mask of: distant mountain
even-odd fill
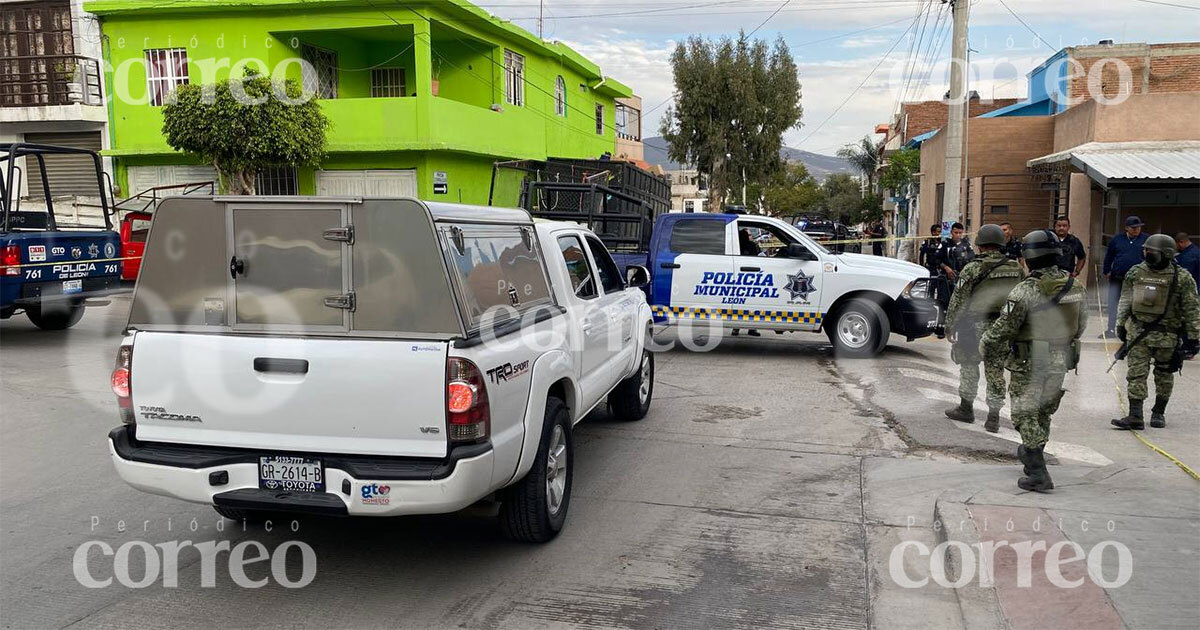
[[[789,147],[783,147],[780,152],[782,158],[791,162],[802,162],[817,181],[822,181],[832,174],[839,173],[855,173],[854,169],[847,161],[837,157],[824,155]],[[665,170],[676,170],[680,168],[679,164],[668,159],[666,151],[666,141],[660,137],[652,137],[643,139],[645,162],[659,165]]]

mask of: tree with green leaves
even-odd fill
[[[710,202],[714,208],[721,208],[726,197],[744,186],[761,188],[780,168],[782,161],[779,155],[783,133],[799,126],[802,115],[800,83],[795,62],[781,37],[770,46],[763,40],[751,40],[742,32],[737,39],[723,38],[716,41],[693,36],[676,46],[671,58],[676,94],[675,103],[666,110],[660,128],[671,160],[692,165],[710,182]]]
[[[906,186],[914,182],[916,173],[920,171],[920,149],[901,149],[888,157],[887,162],[880,175],[880,185],[883,190],[892,191],[897,194]]]
[[[861,179],[846,173],[838,173],[830,176],[823,183],[821,188],[828,218],[850,225],[854,225],[879,219],[883,217],[881,196],[873,194],[863,195]]]
[[[226,79],[210,85],[185,84],[175,89],[163,109],[163,132],[168,145],[177,150],[198,155],[217,170],[221,191],[230,194],[255,194],[255,175],[260,169],[281,165],[316,167],[323,158],[329,122],[314,99],[306,98],[297,82],[274,80],[247,68],[244,77]]]
[[[809,173],[805,165],[799,162],[789,162],[768,180],[762,191],[761,196],[766,213],[773,216],[787,216],[812,213],[821,203],[824,198],[820,185]]]
[[[867,189],[873,192],[876,174],[881,158],[881,146],[876,144],[869,136],[864,136],[858,144],[848,145],[838,150],[837,156],[846,160],[865,177],[868,185]]]

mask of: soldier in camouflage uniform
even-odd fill
[[[973,402],[978,391],[980,371],[979,364],[983,359],[978,350],[980,336],[997,319],[1009,293],[1023,277],[1023,271],[1017,262],[1007,257],[1002,249],[1006,241],[1004,231],[1000,226],[988,224],[981,227],[976,238],[976,244],[982,252],[962,269],[948,307],[945,324],[953,347],[951,356],[960,368],[959,405],[945,411],[946,416],[954,420],[970,423],[975,421]],[[985,430],[994,433],[999,430],[999,413],[1005,401],[1004,356],[998,356],[983,362],[986,381],[986,398],[989,411],[985,424]]]
[[[980,352],[985,358],[1006,357],[1006,368],[1011,372],[1009,390],[1012,407],[1012,420],[1022,439],[1017,454],[1025,468],[1025,475],[1018,480],[1018,486],[1025,490],[1043,492],[1054,488],[1045,464],[1044,447],[1048,439],[1051,417],[1058,407],[1065,391],[1062,387],[1066,372],[1076,367],[1079,355],[1079,339],[1086,325],[1087,314],[1084,305],[1084,289],[1056,265],[1060,251],[1057,238],[1047,230],[1030,232],[1023,240],[1022,253],[1030,274],[1016,286],[1008,296],[1000,316],[984,334],[980,343]]]
[[[1113,420],[1112,424],[1121,429],[1144,429],[1143,404],[1148,395],[1147,378],[1153,360],[1156,400],[1152,409],[1151,426],[1157,428],[1166,427],[1165,409],[1173,389],[1174,373],[1182,368],[1182,361],[1194,357],[1200,349],[1200,300],[1197,296],[1195,280],[1174,261],[1175,240],[1163,233],[1148,238],[1143,247],[1145,261],[1134,266],[1125,277],[1117,315],[1117,333],[1127,351],[1127,388],[1129,412],[1125,417]]]

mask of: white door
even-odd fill
[[[733,261],[728,251],[729,230],[730,222],[725,215],[686,214],[660,228],[669,230],[670,235],[667,245],[655,253],[653,299],[656,315],[670,319],[720,319],[723,296],[728,294]]]
[[[607,345],[604,349],[604,368],[607,380],[605,390],[615,385],[627,371],[633,361],[632,352],[635,348],[635,344],[631,343],[634,332],[634,317],[636,313],[636,301],[626,290],[623,277],[604,244],[598,238],[586,234],[585,239],[592,258],[593,267],[596,271],[602,294],[597,301],[597,306],[604,314],[608,321]]]
[[[564,306],[573,312],[570,320],[579,322],[582,340],[581,347],[577,350],[580,369],[581,390],[589,397],[581,402],[581,408],[586,409],[594,405],[607,390],[610,384],[610,372],[606,370],[606,365],[611,362],[610,337],[618,326],[610,320],[610,315],[601,302],[602,291],[601,282],[579,234],[569,233],[558,236],[556,244],[566,266],[571,284],[571,295]]]
[[[321,196],[405,197],[417,198],[417,181],[415,169],[391,170],[373,169],[369,170],[317,170],[316,175],[316,193]]]
[[[736,303],[730,306],[752,321],[761,321],[786,325],[803,330],[815,330],[820,324],[819,310],[822,281],[822,264],[816,260],[816,252],[809,252],[814,260],[787,256],[786,247],[804,243],[779,223],[740,217],[736,223],[738,248],[734,257],[733,271],[738,295],[726,299]]]

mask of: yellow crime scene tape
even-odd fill
[[[1138,431],[1130,430],[1129,433],[1133,434],[1136,438],[1153,451],[1166,458],[1194,479],[1200,482],[1200,474],[1183,462],[1146,438]],[[1117,396],[1119,405],[1124,413],[1128,413],[1125,394],[1122,390],[1114,374],[1110,371],[1107,373],[1113,383]],[[1107,324],[1102,334],[1106,357],[1111,360],[1112,356],[1109,350],[1109,339],[1107,335]],[[1096,295],[1101,318],[1105,318],[1104,306],[1100,290],[1097,290]],[[1101,277],[1099,265],[1094,265],[1097,281]]]

